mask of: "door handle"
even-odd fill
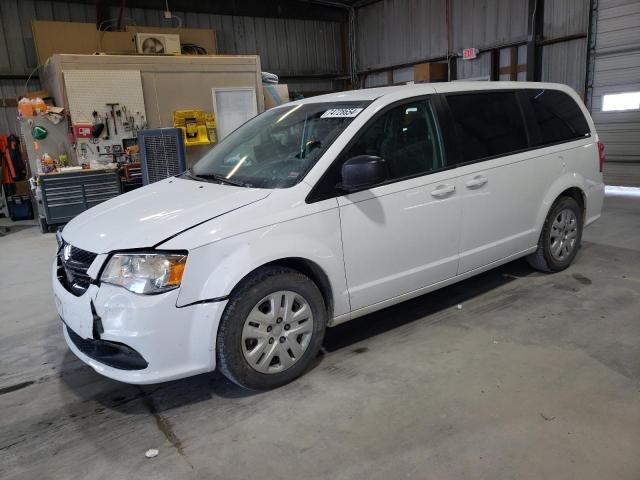
[[[454,192],[455,192],[455,186],[450,184],[442,184],[444,185],[439,185],[435,190],[431,191],[431,195],[434,197],[438,198],[442,198]]]
[[[470,180],[465,183],[466,187],[470,189],[476,189],[481,187],[487,183],[488,181],[487,177],[486,177],[482,175],[477,175]]]

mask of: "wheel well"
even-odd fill
[[[586,212],[586,204],[584,192],[580,188],[576,187],[572,187],[563,191],[559,196],[567,196],[573,198],[577,202],[581,209],[583,219],[585,218]]]
[[[323,297],[330,319],[332,315],[334,303],[331,285],[328,277],[321,267],[314,262],[304,258],[296,257],[289,257],[276,260],[265,264],[258,267],[244,277],[238,284],[238,285],[252,273],[259,268],[270,266],[279,266],[286,267],[299,272],[310,278],[316,285],[319,289]]]

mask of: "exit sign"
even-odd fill
[[[462,55],[464,60],[476,59],[479,52],[480,51],[476,48],[466,48],[464,49],[463,50],[463,55]]]

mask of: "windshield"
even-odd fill
[[[286,188],[296,184],[317,161],[338,136],[370,102],[333,102],[300,104],[271,109],[247,122],[224,139],[192,167],[185,175],[195,179],[259,188]]]

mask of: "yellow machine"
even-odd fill
[[[206,113],[202,110],[181,110],[173,112],[173,126],[182,130],[185,143],[186,146],[201,145],[209,144],[217,142],[216,127],[215,116],[211,113]]]
[[[215,118],[213,113],[205,113],[205,123],[210,141],[213,143],[217,143],[216,123]]]

